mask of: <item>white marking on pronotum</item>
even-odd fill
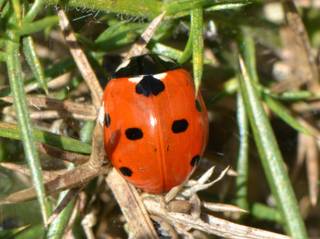
[[[98,117],[98,122],[101,123],[99,124],[103,126],[104,125],[105,115],[104,107],[104,103],[103,101],[102,105],[99,110]]]
[[[128,82],[129,81],[133,83],[137,83],[136,84],[140,82],[144,76],[145,75],[142,75],[140,76],[128,78]]]
[[[159,80],[163,80],[167,75],[167,73],[165,72],[163,73],[161,73],[153,75],[153,77]]]
[[[130,61],[131,60],[125,60],[124,62],[117,67],[116,71],[120,70],[120,69],[124,68],[129,65]]]
[[[130,82],[138,84],[143,78],[146,75],[141,75],[139,76],[128,78],[128,82],[129,80]],[[153,75],[152,76],[158,80],[163,80],[167,75],[167,73],[165,72],[163,73],[161,73]]]

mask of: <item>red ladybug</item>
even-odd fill
[[[182,183],[198,163],[204,151],[208,135],[208,120],[206,107],[200,94],[196,97],[193,81],[189,73],[178,66],[175,62],[153,54],[147,54],[132,58],[120,66],[106,87],[104,93],[104,107],[105,115],[104,140],[106,152],[114,167],[131,183],[147,192],[158,194],[169,191],[173,187]]]

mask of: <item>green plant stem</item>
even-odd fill
[[[208,7],[215,6],[213,5],[234,4],[238,3],[247,4],[261,2],[261,0],[222,0],[218,1],[206,0],[175,0],[163,2],[156,0],[140,0],[138,5],[136,0],[116,0],[118,1],[110,0],[84,0],[80,1],[76,0],[68,0],[66,5],[69,7],[81,7],[91,9],[99,10],[107,12],[129,14],[127,15],[146,17],[150,19],[154,18],[162,12],[166,10],[166,15],[170,17],[176,17],[188,15],[190,10],[197,8]],[[44,0],[45,3],[55,5],[62,2],[59,0]]]
[[[29,35],[33,33],[41,31],[45,28],[55,26],[53,25],[57,25],[59,20],[57,16],[49,16],[37,21],[35,21],[31,23],[24,23],[22,27],[17,30],[17,33],[22,36],[25,35]]]
[[[7,45],[6,49],[7,55],[7,66],[9,79],[11,90],[14,100],[14,104],[16,112],[19,125],[20,133],[22,141],[24,148],[25,155],[32,175],[32,179],[35,187],[39,202],[44,223],[46,223],[48,219],[50,212],[50,206],[47,200],[45,193],[45,189],[43,183],[43,179],[40,162],[36,148],[35,143],[34,137],[32,129],[26,102],[26,96],[24,90],[20,61],[19,56],[19,39],[15,32],[8,32],[11,39],[7,41]]]
[[[240,93],[238,93],[237,104],[237,116],[239,135],[239,147],[237,161],[237,171],[238,175],[236,178],[236,201],[237,205],[243,209],[247,210],[249,209],[248,196],[248,187],[247,189],[248,181],[248,169],[249,159],[248,155],[249,151],[249,126],[244,104],[243,99]]]
[[[45,1],[43,0],[35,0],[35,2],[33,3],[31,8],[26,15],[24,19],[24,22],[30,22],[34,20],[34,19],[43,8],[45,4]]]
[[[264,101],[268,106],[274,113],[291,127],[299,132],[304,133],[302,134],[312,135],[312,132],[303,126],[291,113],[286,107],[276,100],[266,95],[264,95],[263,99],[265,100]]]
[[[188,60],[189,60],[192,55],[193,47],[192,48],[193,44],[193,39],[192,35],[193,35],[191,30],[190,28],[189,37],[187,43],[183,52],[178,61],[179,64],[183,64],[184,63]]]
[[[23,49],[25,57],[33,73],[39,84],[45,92],[47,95],[48,93],[48,88],[46,78],[45,79],[43,68],[39,59],[36,53],[36,52],[32,37],[28,36],[28,37],[23,38]]]
[[[193,52],[192,50],[193,68],[193,74],[195,85],[196,95],[200,87],[202,78],[203,70],[203,53],[204,49],[203,34],[203,9],[201,8],[196,8],[191,11],[191,20],[192,46]]]
[[[268,118],[263,108],[263,106],[257,90],[254,86],[254,83],[247,70],[246,66],[241,57],[240,58],[241,75],[239,77],[240,88],[245,104],[246,111],[248,115],[249,120],[257,147],[267,179],[271,189],[272,193],[275,197],[277,204],[281,211],[287,228],[292,238],[299,239],[303,239],[307,238],[306,230],[300,214],[298,205],[283,160],[281,153]]]
[[[256,220],[265,220],[279,223],[280,224],[284,223],[283,222],[281,214],[277,209],[269,207],[266,205],[259,203],[253,203],[253,204],[250,208],[250,212]]]
[[[130,15],[135,16],[147,17],[151,19],[160,14],[162,3],[156,0],[139,0],[138,4],[136,0],[116,0],[118,1],[110,0],[85,0],[81,1],[75,0],[70,0],[65,2],[68,7],[76,7],[92,9],[106,11],[106,12],[121,13]],[[63,2],[59,0],[44,0],[48,4],[53,4],[55,5]]]
[[[35,129],[33,129],[34,141],[44,143],[52,146],[57,147],[63,150],[75,152],[85,154],[90,154],[91,152],[91,145],[69,137],[58,135],[48,132]],[[18,125],[8,123],[0,122],[0,137],[4,137],[6,138],[18,140],[22,140],[21,134],[21,130],[16,126]]]

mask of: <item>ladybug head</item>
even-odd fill
[[[131,58],[127,61],[123,62],[112,76],[112,78],[133,77],[141,75],[151,75],[158,74],[179,68],[181,67],[172,59],[154,54],[143,54],[145,55],[136,56]]]

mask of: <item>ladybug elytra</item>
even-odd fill
[[[131,183],[147,192],[157,194],[169,191],[173,187],[182,183],[198,163],[204,151],[208,135],[208,120],[206,108],[200,93],[196,96],[193,81],[189,73],[177,65],[174,61],[152,54],[146,54],[134,57],[120,66],[107,85],[104,92],[104,109],[105,113],[104,140],[106,152],[114,167]]]

